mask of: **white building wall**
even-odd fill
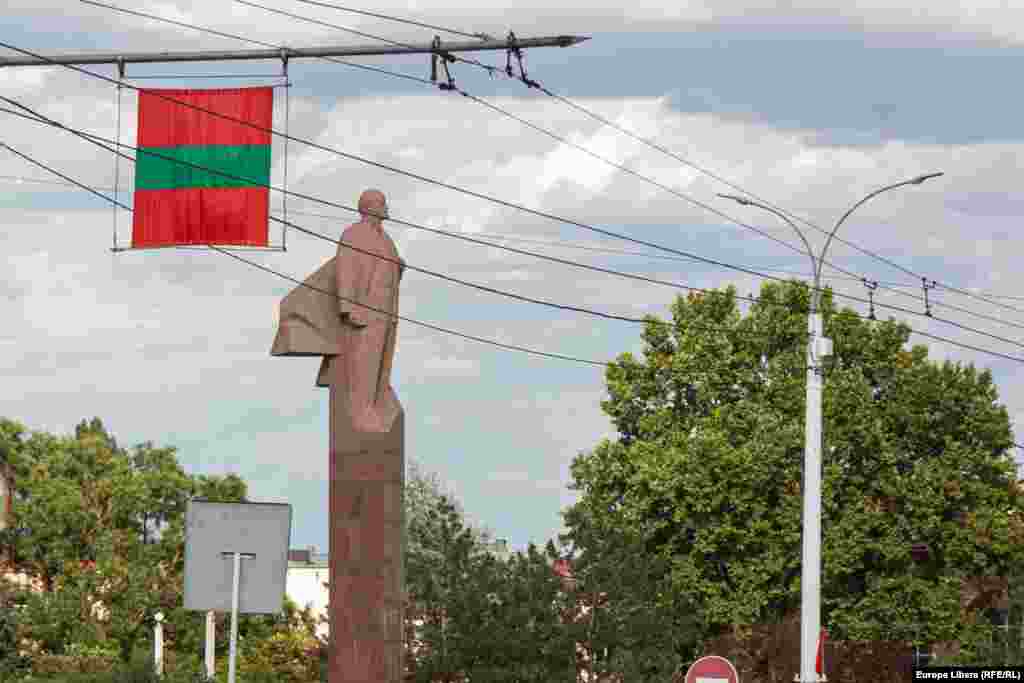
[[[318,618],[322,615],[326,616],[327,612],[329,596],[328,590],[325,585],[329,578],[327,566],[309,565],[310,566],[290,565],[287,571],[286,580],[286,594],[301,608],[309,607],[314,616]],[[326,624],[320,624],[317,628],[318,635],[327,637],[328,631]]]

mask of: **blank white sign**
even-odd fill
[[[729,683],[729,679],[727,678],[697,676],[695,683]]]
[[[251,559],[241,559],[239,590],[239,613],[258,614],[276,614],[282,612],[288,561],[291,520],[291,506],[287,504],[267,503],[215,503],[195,500],[187,502],[186,529],[184,605],[186,610],[227,612],[231,610],[233,577],[233,557],[222,554],[237,552],[256,555]]]

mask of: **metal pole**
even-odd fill
[[[255,558],[254,554],[234,551],[222,553],[222,556],[233,556],[233,564],[232,602],[231,611],[231,626],[229,652],[229,664],[228,683],[235,683],[238,619],[240,587],[240,572],[241,560]]]
[[[163,623],[164,616],[161,612],[155,615],[154,636],[154,662],[156,675],[161,678],[164,672],[163,635]]]
[[[231,615],[231,625],[229,655],[229,662],[228,683],[235,683],[236,665],[238,616],[239,596],[240,570],[241,554],[236,551],[233,556],[232,610]]]
[[[812,262],[813,282],[808,320],[808,327],[804,473],[801,587],[801,643],[800,672],[795,680],[801,683],[815,683],[819,681],[816,671],[815,663],[821,628],[821,557],[822,399],[824,384],[820,362],[832,352],[832,341],[824,336],[822,318],[819,312],[822,268],[828,248],[842,224],[859,207],[872,198],[888,190],[911,184],[918,185],[943,173],[932,173],[883,187],[865,196],[843,214],[830,233],[817,259],[803,233],[787,215],[769,206],[735,195],[718,195],[745,205],[756,206],[781,218],[795,230],[804,242]]]
[[[470,41],[402,46],[332,46],[305,48],[282,48],[255,50],[164,52],[119,53],[81,53],[35,57],[26,56],[0,58],[0,67],[60,65],[156,63],[218,61],[275,60],[351,56],[377,56],[507,50],[511,48],[554,47],[569,47],[591,39],[587,36],[553,36],[555,37],[518,38],[514,41],[502,40]]]
[[[207,678],[212,679],[215,675],[215,612],[211,610],[207,612],[206,616],[205,653],[205,661]]]
[[[822,319],[818,307],[820,280],[816,274],[808,325],[805,439],[801,590],[801,662],[800,681],[807,683],[818,681],[815,664],[820,627],[821,553],[822,395],[824,382],[820,363],[831,351],[831,340],[824,337]]]

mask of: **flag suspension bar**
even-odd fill
[[[178,79],[237,78],[266,78],[281,79],[282,82],[271,85],[272,88],[284,88],[285,96],[283,108],[285,139],[284,143],[283,186],[286,192],[282,199],[282,211],[283,217],[281,241],[280,246],[269,245],[265,247],[243,247],[239,245],[228,246],[227,249],[237,249],[241,251],[268,251],[287,252],[288,198],[287,192],[288,182],[290,119],[290,89],[292,85],[289,75],[288,66],[289,56],[286,49],[282,48],[279,53],[282,65],[281,74],[251,75],[202,75],[146,76],[127,78],[125,61],[119,59],[117,63],[118,71],[118,83],[116,87],[116,109],[117,149],[120,150],[122,101],[122,83],[128,80],[137,80],[141,78]],[[205,250],[207,248],[185,245],[151,245],[141,248],[131,247],[125,248],[119,246],[118,235],[118,206],[114,206],[113,225],[113,245],[111,251],[115,253],[156,248],[167,248]],[[120,153],[115,151],[114,184],[115,199],[118,195],[120,174],[119,169]]]
[[[0,67],[112,64],[193,62],[298,59],[349,56],[384,56],[414,54],[430,54],[481,51],[502,51],[518,48],[549,47],[569,47],[591,39],[587,36],[564,36],[455,42],[442,44],[438,41],[429,44],[402,46],[327,46],[323,47],[220,51],[109,53],[85,53],[31,57],[27,56],[11,57],[0,57]]]

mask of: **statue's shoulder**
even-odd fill
[[[359,233],[362,226],[362,223],[354,223],[346,227],[342,234],[342,239],[349,240],[347,239]]]

